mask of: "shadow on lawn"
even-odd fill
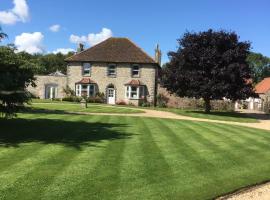
[[[75,121],[69,121],[49,119],[12,119],[10,120],[0,119],[0,125],[1,129],[0,134],[0,147],[19,147],[21,143],[37,142],[45,144],[60,144],[73,147],[79,149],[83,146],[97,146],[97,142],[100,142],[104,140],[108,140],[125,139],[131,136],[129,133],[124,132],[124,128],[128,126],[125,124],[116,124],[95,122]]]
[[[263,120],[264,118],[264,120],[269,119],[269,115],[265,114],[249,114],[237,112],[224,112],[212,111],[209,113],[205,113],[205,111],[198,111],[190,110],[192,111],[187,111],[185,112],[190,113],[205,115],[218,116],[226,117],[243,118],[261,119]]]

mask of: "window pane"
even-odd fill
[[[91,68],[91,64],[89,63],[83,63],[83,75],[90,75]]]
[[[140,70],[138,65],[133,65],[132,70],[132,76],[139,76],[139,70]]]
[[[108,75],[115,75],[116,73],[116,66],[114,65],[109,65],[108,68]]]

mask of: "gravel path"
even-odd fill
[[[264,184],[256,186],[246,189],[241,190],[233,194],[226,196],[218,198],[216,199],[219,200],[270,200],[270,182]]]

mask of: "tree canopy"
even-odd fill
[[[28,85],[35,86],[34,80],[34,73],[31,67],[28,63],[28,61],[23,59],[20,55],[15,53],[15,49],[10,47],[2,46],[0,48],[0,107],[0,111],[5,117],[9,117],[14,115],[14,114],[19,108],[23,106],[23,103],[27,102],[31,98],[30,93],[26,89]]]
[[[65,58],[69,57],[74,54],[73,52],[69,52],[69,53],[65,55],[61,53],[53,54],[54,53],[48,54],[43,54],[45,55],[40,54],[36,54],[32,55],[25,52],[19,52],[21,53],[17,53],[24,59],[29,61],[27,62],[34,67],[34,73],[36,74],[43,75],[47,75],[54,72],[58,70],[65,74],[66,72],[67,67],[67,63],[63,60],[65,60]]]
[[[253,76],[253,81],[255,84],[259,82],[265,78],[270,76],[270,58],[266,57],[259,53],[255,53],[251,52],[248,56],[247,58],[247,62],[248,62],[251,68]]]
[[[226,98],[232,100],[244,99],[254,95],[252,85],[250,81],[251,77],[251,69],[246,61],[249,54],[250,44],[249,42],[240,42],[237,34],[233,32],[221,31],[214,31],[210,29],[209,31],[195,33],[187,32],[178,41],[179,46],[176,52],[172,51],[168,53],[170,61],[163,68],[161,80],[162,85],[170,92],[182,97],[188,97],[203,98],[205,102],[205,111],[209,113],[211,109],[210,100],[214,100]]]

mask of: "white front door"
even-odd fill
[[[107,100],[108,104],[115,104],[115,89],[113,88],[108,88],[107,91]]]

